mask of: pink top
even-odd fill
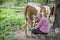
[[[48,33],[50,30],[48,19],[44,17],[42,17],[39,22],[36,26],[38,28],[40,28],[38,29],[45,33]]]

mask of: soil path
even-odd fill
[[[31,32],[28,32],[28,36],[30,37],[26,37],[24,31],[15,31],[14,33],[17,40],[41,40],[39,39],[35,37],[36,38],[31,37]]]

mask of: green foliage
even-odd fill
[[[20,30],[23,23],[24,25],[24,19],[23,14],[17,13],[15,11],[6,9],[1,9],[0,15],[0,19],[1,23],[0,21],[2,27],[3,26],[7,26],[15,28],[17,27],[18,28],[19,26]]]
[[[12,7],[11,6],[12,4],[13,6],[14,7],[19,6],[20,7],[24,7],[26,5],[27,1],[28,0],[0,0],[0,4],[4,4],[6,7],[6,8],[0,8],[0,40],[16,40],[12,32],[13,31],[24,29],[24,25],[25,27],[24,22],[25,21],[24,18],[23,12],[24,14],[23,10],[25,10],[23,8],[19,9],[20,8],[16,9],[6,9],[8,5],[9,7],[8,8]],[[43,0],[30,0],[30,1],[42,4],[43,5],[45,1]],[[49,21],[51,24],[53,22],[53,18],[50,18]]]
[[[52,18],[51,16],[49,20],[50,24],[53,24],[54,20],[53,16]]]
[[[16,40],[13,33],[4,31],[1,32],[0,30],[0,40]]]
[[[32,1],[43,5],[45,0],[32,0]]]
[[[9,9],[0,8],[0,40],[15,40],[15,38],[12,32],[13,31],[19,30],[24,28],[24,20],[23,13],[16,12],[16,11]]]

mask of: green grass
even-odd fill
[[[22,11],[19,11],[18,13],[18,9],[15,10],[3,8],[0,8],[0,40],[15,40],[15,38],[12,32],[18,30],[20,30],[24,28],[24,15]],[[23,10],[23,9],[22,8],[22,10]],[[17,10],[17,11],[16,12],[16,10]]]

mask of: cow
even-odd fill
[[[54,6],[39,6],[33,3],[28,3],[25,9],[25,15],[24,13],[25,19],[25,35],[28,36],[27,33],[27,28],[29,24],[31,28],[31,30],[34,26],[34,21],[33,23],[34,17],[35,16],[36,16],[40,13],[42,13],[42,16],[45,16],[48,20],[52,14],[53,15],[54,10]]]

